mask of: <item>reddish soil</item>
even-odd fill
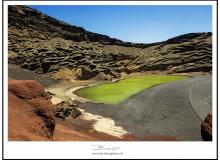
[[[34,81],[30,80],[21,81],[17,80],[10,80],[8,86],[8,104],[9,102],[8,109],[8,120],[9,124],[8,129],[8,136],[9,140],[22,140],[26,141],[31,140],[51,140],[55,124],[53,113],[53,107],[50,101],[47,99],[46,94],[42,86],[38,83]]]
[[[119,138],[109,135],[105,133],[95,131],[92,129],[93,121],[90,121],[84,120],[79,117],[76,119],[67,119],[64,121],[58,118],[54,118],[56,119],[56,127],[54,133],[54,140],[59,141],[177,141],[176,137],[169,136],[163,135],[146,135],[142,137],[137,137],[133,135],[129,134],[125,135],[121,138]]]
[[[161,141],[165,140],[168,141],[172,140],[176,140],[175,137],[164,136],[154,135],[150,135],[142,137],[136,137],[132,135],[126,135],[122,138],[118,138],[107,134],[95,131],[92,127],[94,121],[88,121],[84,120],[79,117],[75,119],[71,118],[64,121],[58,118],[54,118],[54,107],[51,103],[44,89],[40,84],[35,81],[31,80],[10,80],[8,86],[8,97],[9,101],[8,110],[8,120],[9,124],[8,129],[8,135],[9,141],[69,141],[130,141],[157,140]]]
[[[118,141],[123,139],[121,139],[116,137],[103,133],[95,131],[92,126],[94,122],[81,119],[79,116],[78,118],[74,119],[71,118],[67,119],[64,121],[60,119],[56,118],[56,127],[54,133],[54,140],[59,141]],[[124,138],[127,139],[129,138]]]
[[[9,121],[8,132],[9,132],[8,137],[10,141],[45,141],[49,140],[62,141],[85,141],[108,140],[119,140],[118,138],[102,133],[94,132],[96,133],[91,132],[90,130],[93,122],[89,122],[77,120],[75,120],[76,122],[71,124],[73,125],[71,128],[69,123],[64,122],[62,123],[58,121],[55,128],[54,111],[54,107],[49,100],[46,95],[44,88],[40,84],[35,81],[29,80],[10,80],[8,84],[8,96],[9,102],[8,109],[8,123]]]
[[[97,132],[95,133],[89,133],[89,131],[81,131],[74,130],[65,126],[58,124],[57,123],[54,133],[54,138],[52,138],[56,141],[115,141],[121,140],[119,138],[115,137],[102,133]]]

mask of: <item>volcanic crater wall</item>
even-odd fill
[[[120,78],[121,73],[126,73],[152,71],[167,71],[170,73],[193,72],[206,72],[211,73],[212,69],[212,33],[191,33],[172,38],[165,41],[151,44],[142,44],[126,42],[103,35],[87,31],[83,28],[71,25],[61,21],[57,20],[38,11],[25,6],[9,6],[8,9],[9,47],[8,45],[9,64],[14,64],[26,69],[33,71],[40,74],[47,74],[51,76],[55,76],[64,71],[77,79],[85,80],[97,77],[100,79]]]

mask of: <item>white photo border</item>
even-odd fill
[[[218,115],[217,111],[218,101],[218,86],[217,82],[218,78],[218,71],[217,67],[218,63],[217,46],[217,1],[3,1],[2,10],[3,22],[2,35],[3,39],[2,65],[2,86],[3,92],[1,97],[3,103],[2,107],[3,125],[2,153],[4,159],[13,158],[20,158],[24,159],[29,158],[35,158],[39,159],[43,158],[64,159],[93,159],[108,158],[127,159],[134,158],[138,159],[147,158],[181,158],[186,159],[190,158],[195,159],[217,158],[217,151]],[[176,142],[157,142],[149,141],[135,142],[137,141],[129,142],[119,142],[115,141],[111,142],[106,142],[102,141],[96,142],[79,142],[74,141],[62,142],[11,142],[8,141],[8,73],[8,56],[7,58],[8,50],[8,12],[7,7],[9,5],[212,5],[212,24],[213,46],[213,55],[212,59],[213,73],[213,87],[213,100],[212,98],[213,106],[213,138],[212,142],[190,142],[186,141]],[[115,146],[119,147],[118,154],[106,154],[100,155],[94,154],[93,148],[96,144],[107,146]]]

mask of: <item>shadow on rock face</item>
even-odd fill
[[[212,115],[210,112],[206,117],[204,121],[202,122],[201,127],[201,134],[204,141],[212,141]]]

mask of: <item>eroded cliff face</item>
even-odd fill
[[[23,6],[9,6],[8,10],[9,16],[9,63],[25,68],[40,74],[46,74],[61,79],[61,77],[68,77],[65,79],[77,79],[84,80],[93,78],[102,79],[106,79],[119,78],[122,73],[126,73],[152,71],[166,71],[169,73],[196,72],[205,72],[210,73],[212,70],[212,33],[191,33],[179,36],[162,42],[150,44],[139,44],[126,42],[108,37],[109,36],[89,32],[82,28],[65,23],[48,16],[36,10]]]

